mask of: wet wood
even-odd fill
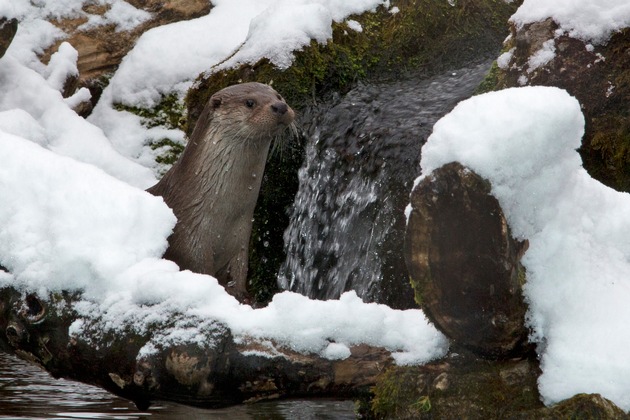
[[[79,297],[68,294],[53,295],[46,302],[33,295],[25,295],[11,288],[0,289],[0,350],[11,353],[40,366],[57,378],[62,377],[101,387],[115,394],[133,401],[141,409],[146,409],[154,401],[162,400],[197,406],[212,408],[247,402],[289,397],[317,397],[322,396],[351,397],[367,391],[381,371],[394,363],[388,350],[361,345],[351,348],[351,356],[344,360],[328,360],[316,354],[302,354],[264,340],[252,338],[242,343],[236,344],[228,327],[217,322],[205,330],[204,345],[165,346],[148,355],[139,355],[140,350],[158,330],[139,335],[132,332],[117,336],[85,326],[86,336],[76,337],[69,334],[69,326],[79,318],[72,307]],[[272,352],[269,345],[273,346],[274,357],[263,356]]]
[[[472,171],[455,162],[437,169],[414,188],[411,197],[412,210],[407,226],[405,252],[417,300],[427,315],[447,337],[485,357],[508,357],[528,351],[527,340],[528,331],[523,324],[527,308],[522,295],[522,285],[525,280],[525,272],[519,261],[527,245],[513,239],[504,214],[496,198],[492,196],[490,184]]]

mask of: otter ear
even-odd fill
[[[221,98],[211,98],[211,102],[213,109],[218,109],[222,102]]]

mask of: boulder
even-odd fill
[[[511,25],[511,35],[504,46],[506,53],[501,59],[493,89],[531,85],[555,86],[565,89],[579,100],[585,119],[585,133],[580,151],[585,167],[594,178],[620,191],[630,192],[630,118],[627,105],[630,98],[630,27],[614,33],[607,42],[598,45],[589,43],[564,34],[556,35],[558,25],[551,19],[518,27]],[[529,58],[542,48],[553,51],[553,57],[542,65],[532,66]]]
[[[537,387],[537,378],[540,373],[539,362],[534,358],[497,361],[490,363],[465,350],[451,353],[447,357],[424,366],[406,367],[391,367],[386,370],[372,389],[374,396],[370,403],[360,405],[360,413],[367,418],[376,418],[404,420],[433,419],[518,419],[522,420],[561,419],[626,419],[630,417],[612,402],[598,394],[579,394],[548,407],[542,403]]]

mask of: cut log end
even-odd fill
[[[461,164],[454,162],[437,169],[414,188],[411,197],[412,211],[407,225],[405,251],[410,273],[417,300],[429,318],[450,338],[483,356],[493,358],[509,357],[530,350],[526,344],[528,332],[524,325],[524,319],[527,308],[522,296],[524,269],[519,260],[526,246],[512,238],[507,221],[497,200],[492,195],[489,183]]]

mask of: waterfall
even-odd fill
[[[299,172],[299,189],[295,199],[289,225],[284,234],[286,258],[279,271],[279,287],[319,299],[338,298],[343,291],[354,290],[366,301],[374,301],[402,308],[414,307],[413,297],[403,256],[405,220],[404,212],[414,179],[419,175],[420,150],[430,133],[434,123],[462,100],[470,96],[488,70],[490,62],[480,64],[423,80],[411,77],[400,80],[358,86],[343,97],[314,111],[306,134],[308,139],[305,162]]]

